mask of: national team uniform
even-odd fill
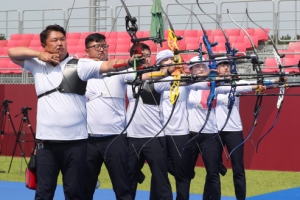
[[[53,198],[56,187],[58,174],[61,169],[63,176],[63,186],[66,199],[84,199],[83,194],[83,186],[86,157],[87,132],[86,123],[86,110],[85,106],[86,102],[84,95],[80,95],[73,93],[63,93],[56,91],[38,98],[37,113],[37,125],[36,138],[38,142],[38,148],[36,153],[37,175],[37,186],[35,198],[37,200],[41,199],[46,200]],[[36,58],[24,60],[24,69],[29,70],[34,77],[35,81],[36,95],[40,95],[59,86],[63,79],[63,72],[67,62],[73,58],[68,57],[58,65],[54,67]],[[87,59],[79,59],[77,66],[77,72],[79,77],[82,81],[86,81],[91,78],[101,78],[100,71],[101,62],[94,61]]]
[[[187,151],[191,151],[192,156],[190,164],[190,170],[188,171],[193,171],[198,157],[199,153],[201,154],[207,172],[203,195],[203,200],[210,199],[217,199],[217,200],[221,198],[220,182],[219,173],[219,165],[221,157],[222,147],[218,135],[216,113],[215,106],[217,105],[214,103],[207,123],[201,133],[189,145]],[[209,94],[209,90],[205,91],[197,90],[199,91],[191,91],[189,97],[187,105],[188,109],[189,129],[191,133],[191,137],[194,137],[201,129],[206,119],[208,108],[206,104]],[[227,93],[231,90],[229,86],[222,86],[216,88],[216,96]],[[241,86],[236,88],[236,92],[247,92],[252,91],[252,86]]]
[[[112,182],[113,189],[118,200],[129,200],[133,199],[130,192],[130,188],[128,158],[128,144],[126,132],[121,135],[119,134],[124,130],[126,123],[126,109],[125,94],[127,85],[126,80],[133,79],[133,74],[122,74],[102,79],[92,79],[88,81],[86,94],[87,102],[87,117],[89,138],[87,148],[87,167],[85,179],[85,200],[92,200],[99,174],[103,163],[106,165]]]

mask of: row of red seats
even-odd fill
[[[202,30],[176,30],[175,32],[177,36],[192,37],[200,37],[204,35],[204,34]],[[258,36],[259,41],[267,41],[268,37],[266,33],[261,29],[248,28],[247,30],[246,28],[247,33],[251,36],[253,35]],[[35,40],[39,40],[39,34],[12,34],[10,38],[10,40],[22,40],[26,39]],[[105,32],[101,33],[103,34],[108,38],[129,38],[129,36],[127,32],[123,31],[119,32]],[[67,39],[85,39],[92,32],[74,32],[72,33],[67,33]],[[245,36],[245,33],[240,29],[225,29],[225,32],[227,36]],[[223,34],[222,30],[218,29],[213,29],[215,30],[206,30],[208,36],[223,36]],[[150,35],[150,31],[139,31],[136,33],[138,38],[143,37],[149,37]],[[165,30],[164,35],[166,39],[168,35],[168,30]],[[271,30],[267,28],[266,29],[268,33]]]

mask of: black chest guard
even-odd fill
[[[143,90],[141,94],[141,98],[142,98],[144,104],[153,105],[160,105],[160,102],[161,94],[155,91],[154,87],[154,83],[149,84],[145,82],[144,83]]]
[[[74,93],[80,95],[84,95],[86,91],[87,82],[80,79],[78,75],[77,70],[78,59],[71,59],[66,65],[63,72],[63,76],[62,81],[58,87],[39,95],[38,94],[38,98],[52,93],[56,91],[58,91],[62,93]]]

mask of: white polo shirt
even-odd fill
[[[71,93],[66,93],[54,92],[38,99],[37,112],[37,123],[36,138],[43,140],[78,140],[87,138],[86,117],[86,107],[85,109],[86,100],[84,94],[83,96]],[[24,63],[24,69],[29,70],[35,78],[35,86],[37,95],[42,94],[59,86],[63,78],[63,73],[66,63],[73,58],[72,57],[68,57],[57,66],[54,67],[36,58],[30,59],[26,59]],[[102,62],[90,60],[91,59],[80,59],[78,63],[78,75],[84,82],[91,78],[101,78],[99,70]]]

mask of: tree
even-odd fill
[[[0,40],[6,40],[5,34],[1,33],[0,34]]]

